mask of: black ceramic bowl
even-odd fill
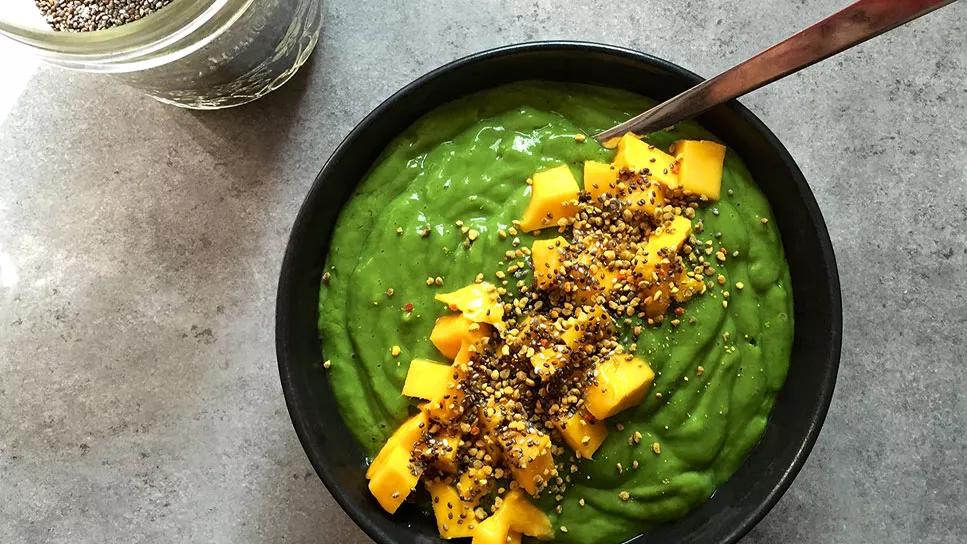
[[[317,329],[317,308],[321,274],[338,214],[385,146],[416,119],[444,103],[475,91],[523,79],[581,82],[622,88],[658,99],[668,98],[701,81],[700,77],[666,61],[625,49],[587,43],[544,42],[510,46],[477,54],[449,64],[418,79],[382,103],[349,134],[321,170],[296,218],[282,266],[277,305],[277,352],[283,389],[293,424],[310,461],[336,500],[363,530],[379,543],[439,543],[433,519],[416,506],[405,506],[394,516],[386,515],[367,491],[364,456],[341,418],[324,371]],[[631,540],[636,543],[657,542],[733,543],[743,536],[778,500],[800,470],[819,433],[833,393],[841,346],[841,299],[834,256],[824,221],[803,175],[781,143],[751,112],[735,101],[700,116],[699,121],[747,161],[755,180],[773,206],[791,270],[795,304],[795,336],[790,371],[762,438],[738,471],[706,502],[686,516]]]

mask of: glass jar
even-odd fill
[[[56,32],[49,29],[32,0],[0,0],[20,5],[0,13],[0,33],[31,49],[48,62],[72,69],[109,74],[163,102],[194,109],[216,109],[239,105],[259,98],[284,84],[307,59],[320,36],[321,0],[175,0],[161,9],[136,21],[110,29],[88,32]]]

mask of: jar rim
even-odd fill
[[[87,32],[69,32],[28,28],[0,20],[0,33],[18,43],[32,49],[46,59],[65,66],[89,70],[111,72],[140,70],[178,59],[204,46],[223,32],[246,10],[253,0],[175,0],[159,10],[130,23],[107,29]],[[194,40],[187,39],[202,26],[210,23],[219,15],[228,16],[226,21],[215,21],[217,28]],[[174,51],[150,59],[150,54],[177,44]]]

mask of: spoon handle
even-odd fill
[[[771,82],[802,69],[950,3],[955,0],[859,0],[836,13],[716,76],[703,82],[635,117],[595,136],[601,142],[628,132],[643,134],[669,126],[682,120],[696,116],[717,105],[745,94]]]

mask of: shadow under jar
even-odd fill
[[[250,102],[278,88],[290,78],[307,59],[318,40],[321,20],[321,0],[175,0],[163,8],[136,21],[113,28],[88,32],[57,32],[44,27],[38,13],[36,21],[22,17],[13,21],[9,15],[0,16],[0,33],[31,49],[47,62],[80,71],[107,73],[163,102],[192,109],[220,109]]]

